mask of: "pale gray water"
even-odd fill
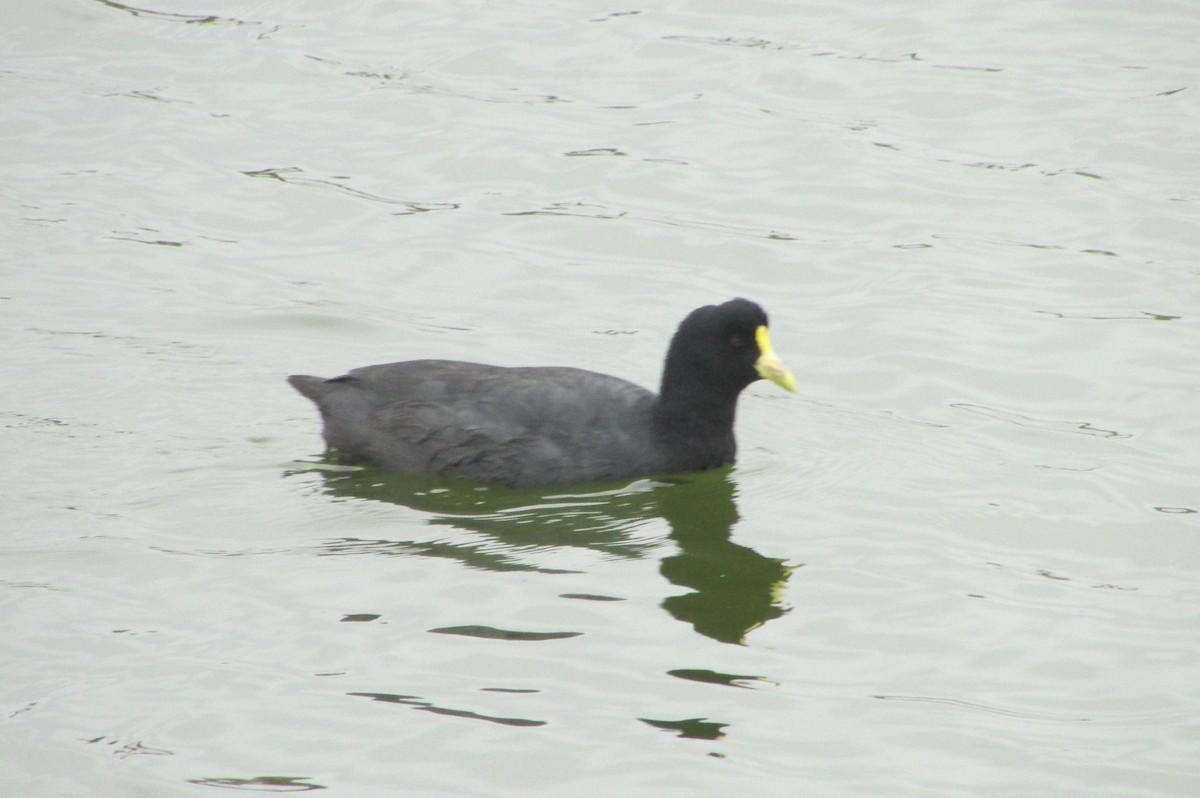
[[[1200,343],[1200,116],[1196,8],[1192,3],[671,3],[153,2],[8,2],[0,75],[2,422],[6,531],[0,540],[0,785],[11,796],[186,796],[231,789],[353,796],[1190,796],[1200,794]],[[801,380],[799,397],[756,385],[742,400],[739,467],[682,485],[515,496],[302,470],[320,450],[316,413],[281,378],[416,356],[584,366],[654,385],[665,340],[688,309],[735,295],[754,297],[772,313],[774,342]]]

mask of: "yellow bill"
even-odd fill
[[[788,391],[795,392],[796,388],[796,382],[792,373],[775,352],[771,344],[767,327],[761,324],[756,330],[755,337],[760,353],[755,365],[758,374],[763,378],[767,379]]]

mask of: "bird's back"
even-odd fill
[[[332,380],[300,375],[288,377],[294,388],[317,404],[323,417],[327,444],[353,460],[404,473],[435,474],[469,480],[517,485],[538,485],[618,478],[652,473],[663,468],[662,455],[654,445],[651,412],[656,397],[651,392],[621,379],[575,368],[507,368],[457,361],[418,360],[359,368]]]

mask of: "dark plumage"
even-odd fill
[[[795,379],[771,349],[765,312],[752,301],[737,299],[693,311],[680,323],[667,352],[659,395],[619,378],[575,368],[557,367],[507,368],[459,361],[419,360],[364,367],[332,379],[293,374],[287,381],[321,409],[326,443],[350,462],[365,463],[401,473],[434,474],[472,481],[531,486],[615,479],[703,470],[733,463],[736,451],[733,427],[738,396],[745,387],[763,376],[792,391]]]

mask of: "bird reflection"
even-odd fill
[[[674,618],[691,624],[699,633],[722,642],[742,644],[747,633],[785,613],[780,601],[792,569],[781,560],[765,557],[754,550],[730,541],[731,530],[739,518],[734,497],[734,485],[727,472],[717,480],[697,479],[686,484],[667,486],[658,492],[659,510],[672,529],[670,537],[678,544],[680,552],[662,559],[660,572],[671,583],[695,591],[667,598],[662,605]]]
[[[741,644],[749,632],[786,612],[780,599],[791,570],[782,560],[769,558],[729,539],[738,519],[735,484],[728,468],[674,478],[669,482],[640,480],[620,487],[577,492],[524,490],[457,483],[434,478],[389,474],[369,469],[358,471],[321,471],[321,490],[340,499],[368,500],[406,506],[426,514],[428,524],[446,526],[474,534],[438,540],[412,540],[344,538],[325,542],[322,550],[329,555],[363,554],[420,555],[455,559],[470,567],[499,571],[522,570],[560,572],[530,563],[530,556],[539,550],[578,546],[610,556],[642,558],[661,548],[661,535],[651,534],[658,519],[665,520],[678,551],[662,559],[660,572],[669,582],[689,591],[666,598],[661,606],[674,618],[690,624],[698,633],[724,643]]]

